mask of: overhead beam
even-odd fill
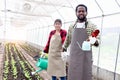
[[[1,12],[7,12],[17,14],[23,15],[30,16],[43,17],[50,17],[52,16],[48,15],[43,14],[45,15],[42,14],[38,14],[40,15],[36,14],[33,14],[20,12],[16,11],[8,10],[4,11],[6,10],[1,10]]]
[[[26,0],[26,1],[35,3],[39,5],[44,5],[51,6],[55,5],[53,6],[64,7],[73,8],[71,6],[63,5],[51,3],[46,2],[42,1],[34,1]]]

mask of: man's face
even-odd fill
[[[87,15],[87,13],[85,7],[81,6],[80,5],[77,9],[76,15],[77,17],[80,21],[84,21]]]

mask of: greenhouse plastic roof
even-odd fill
[[[7,23],[16,27],[21,27],[34,22],[36,21],[38,24],[38,22],[41,23],[41,26],[45,26],[52,25],[54,20],[57,18],[61,18],[64,23],[66,22],[73,21],[76,19],[75,12],[75,7],[79,4],[83,4],[87,5],[88,9],[88,18],[95,18],[103,16],[107,16],[116,14],[120,14],[120,0],[0,0],[1,4],[0,2],[0,23],[1,25],[5,23],[4,21],[6,20],[6,24]],[[47,21],[47,25],[46,23]]]

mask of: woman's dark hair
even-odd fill
[[[60,22],[58,23],[62,24],[62,21],[59,19],[57,19],[54,21],[54,25],[56,22]]]
[[[86,13],[87,11],[87,6],[83,4],[79,4],[76,8],[75,11],[76,9],[76,13],[78,8],[80,6],[85,7]]]

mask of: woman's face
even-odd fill
[[[62,25],[60,22],[55,22],[54,25],[56,30],[60,30]]]

